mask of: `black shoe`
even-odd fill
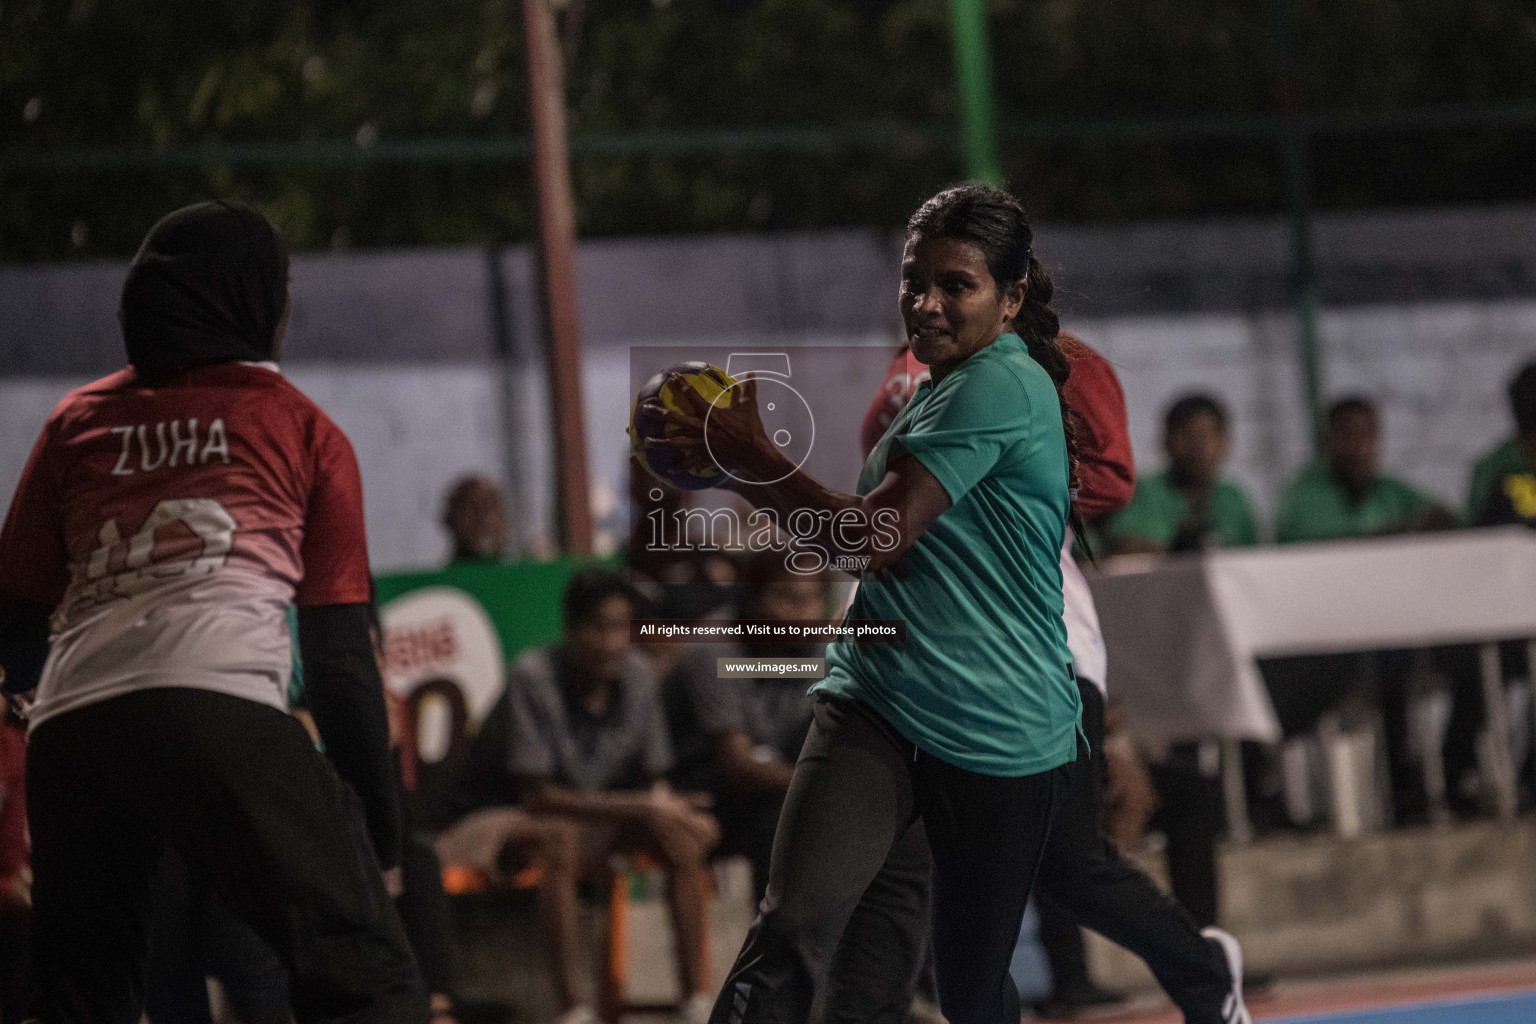
[[[1224,956],[1232,983],[1220,1009],[1222,1024],[1253,1024],[1252,1019],[1244,1003],[1243,997],[1244,977],[1241,947],[1233,936],[1218,927],[1207,927],[1200,932],[1203,937],[1217,945]]]
[[[1037,1004],[1033,1008],[1037,1017],[1043,1020],[1061,1020],[1072,1019],[1082,1012],[1093,1008],[1114,1005],[1125,1001],[1125,994],[1102,988],[1087,980],[1068,985],[1053,992],[1051,996]]]

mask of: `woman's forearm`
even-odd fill
[[[750,463],[741,467],[726,486],[758,509],[773,514],[779,526],[804,541],[814,543],[838,554],[868,553],[873,517],[867,498],[830,488],[801,471],[776,450],[757,454]],[[753,478],[777,481],[770,484],[752,483]]]
[[[824,512],[831,516],[845,509],[857,509],[863,507],[863,499],[858,496],[834,490],[795,468],[793,463],[775,450],[759,456],[732,474],[726,487],[744,498],[756,508],[773,512],[784,519],[800,510],[807,510],[819,517]],[[768,484],[754,483],[754,479],[776,481]]]
[[[772,516],[776,526],[806,545],[815,545],[829,556],[849,556],[865,571],[879,571],[899,561],[905,553],[949,505],[951,499],[933,475],[914,458],[900,458],[888,468],[882,482],[861,496],[829,488],[802,471],[771,442],[755,413],[755,397],[748,382],[749,395],[741,405],[721,413],[714,424],[711,443],[702,438],[704,413],[684,414],[664,410],[666,421],[679,429],[678,436],[647,441],[648,445],[671,446],[686,457],[697,457],[707,451],[729,473],[722,487],[737,493],[756,508]]]

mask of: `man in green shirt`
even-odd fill
[[[1258,542],[1257,527],[1247,498],[1237,485],[1218,476],[1230,450],[1228,416],[1221,402],[1206,394],[1188,394],[1172,404],[1165,415],[1164,447],[1170,466],[1165,472],[1139,478],[1132,501],[1109,519],[1103,530],[1109,553],[1200,550],[1216,546],[1251,546]]]
[[[1478,524],[1496,482],[1516,474],[1536,472],[1530,467],[1536,464],[1536,432],[1533,432],[1530,443],[1530,456],[1523,447],[1518,436],[1505,439],[1486,452],[1475,464],[1470,476],[1467,497],[1466,514],[1470,523]]]
[[[1328,411],[1322,443],[1323,458],[1304,469],[1282,492],[1276,519],[1277,540],[1281,543],[1303,542],[1362,537],[1443,528],[1455,525],[1452,516],[1440,503],[1405,482],[1380,472],[1380,429],[1378,411],[1368,399],[1356,396],[1336,401]]]
[[[1468,490],[1467,518],[1475,526],[1522,524],[1536,527],[1536,360],[1523,366],[1510,382],[1508,394],[1516,432],[1481,458],[1473,469]],[[1447,725],[1442,750],[1447,796],[1452,809],[1466,816],[1478,810],[1477,794],[1484,789],[1478,777],[1477,740],[1485,725],[1485,707],[1476,647],[1465,645],[1436,650],[1436,664],[1452,680],[1452,713]],[[1507,680],[1529,677],[1526,643],[1516,639],[1499,645],[1503,679]],[[1522,773],[1526,785],[1536,791],[1536,756],[1530,757]]]
[[[1472,472],[1468,489],[1467,520],[1475,526],[1524,521],[1536,522],[1536,512],[1527,511],[1532,502],[1526,495],[1533,487],[1524,481],[1536,476],[1536,360],[1521,368],[1509,384],[1509,401],[1516,428],[1515,435],[1504,440],[1478,460]]]

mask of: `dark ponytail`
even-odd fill
[[[1060,339],[1060,321],[1049,305],[1054,289],[1053,282],[1032,253],[1032,233],[1020,204],[1011,194],[993,186],[973,182],[946,189],[923,204],[907,223],[908,238],[950,238],[975,244],[982,252],[999,290],[1023,281],[1024,301],[1011,326],[1025,343],[1032,358],[1046,371],[1056,386],[1067,450],[1072,504],[1069,520],[1079,538],[1086,534],[1076,506],[1078,479],[1078,444],[1073,415],[1063,389],[1070,375],[1070,361]]]

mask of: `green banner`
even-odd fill
[[[381,608],[402,595],[431,587],[452,587],[464,591],[481,605],[495,627],[505,659],[509,662],[525,649],[557,641],[561,633],[561,600],[564,588],[576,570],[595,561],[591,559],[562,559],[553,561],[506,564],[454,564],[439,570],[380,576],[376,580],[378,602]]]
[[[383,675],[387,687],[415,710],[418,755],[426,765],[441,761],[468,735],[475,731],[504,689],[506,669],[525,650],[559,641],[560,635],[563,591],[574,572],[587,565],[604,563],[589,558],[510,564],[456,564],[437,570],[377,577],[376,587],[384,633]]]

